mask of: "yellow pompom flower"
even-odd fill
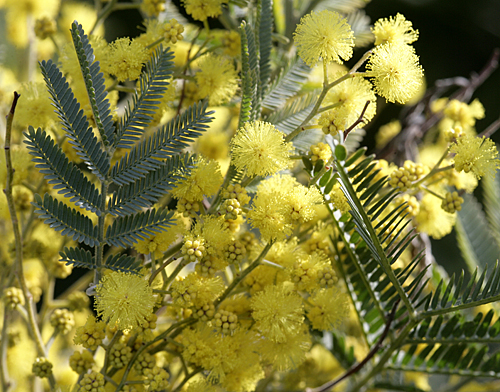
[[[322,289],[314,293],[308,300],[308,304],[306,307],[307,317],[311,322],[314,329],[321,330],[330,330],[337,327],[345,319],[347,319],[349,312],[349,297],[347,294],[343,293],[336,287],[330,287],[332,288]]]
[[[227,3],[227,0],[184,0],[184,5],[187,13],[192,16],[194,20],[205,21],[209,17],[215,18],[222,14],[221,5]]]
[[[96,289],[97,294],[96,301],[96,311],[102,318],[112,326],[116,324],[119,329],[130,329],[140,326],[152,312],[156,301],[152,289],[144,277],[127,273],[117,272],[111,272],[103,277]]]
[[[14,124],[24,128],[30,125],[37,127],[47,128],[57,122],[57,116],[54,112],[54,108],[52,105],[49,94],[46,89],[45,85],[42,83],[27,83],[22,85],[19,91],[21,97],[16,108],[16,115],[14,118]]]
[[[406,20],[404,16],[398,13],[395,17],[385,18],[377,20],[371,30],[375,37],[375,45],[386,44],[384,43],[399,44],[410,44],[414,42],[418,39],[418,30],[414,30],[410,21]]]
[[[354,42],[354,34],[346,19],[342,17],[339,13],[333,11],[326,10],[316,13],[313,11],[302,18],[293,36],[299,55],[305,63],[312,67],[317,63],[320,57],[328,63],[334,62],[342,64],[343,60],[347,61],[352,57]]]
[[[285,341],[281,342],[277,342],[267,339],[261,339],[257,344],[257,349],[265,363],[270,363],[277,371],[283,371],[296,368],[303,363],[306,358],[306,353],[311,349],[311,337],[304,325],[299,332],[292,335],[288,335]]]
[[[450,214],[444,211],[441,207],[441,200],[430,194],[426,194],[420,202],[420,210],[415,219],[417,224],[416,228],[418,231],[426,233],[434,239],[440,239],[451,232],[456,220],[456,214]]]
[[[165,10],[165,1],[163,0],[143,0],[141,4],[140,9],[148,16],[156,17],[162,12]]]
[[[376,92],[390,102],[397,102],[403,104],[407,102],[418,93],[423,81],[423,71],[418,61],[418,57],[415,53],[413,47],[403,44],[386,44],[375,47],[367,65],[367,76],[372,77]]]
[[[119,82],[123,82],[127,80],[134,80],[139,77],[143,66],[148,61],[148,52],[140,41],[136,40],[131,40],[127,37],[123,38],[120,38],[111,43],[109,47],[109,57],[106,65],[109,73],[115,76]]]
[[[339,104],[341,105],[333,109],[334,116],[336,124],[342,124],[340,129],[345,129],[354,123],[360,116],[367,102],[369,103],[363,116],[364,124],[372,120],[376,113],[376,97],[374,93],[370,82],[360,76],[356,76],[348,79],[337,85],[330,90],[327,95],[324,102],[325,106],[333,104]],[[341,73],[339,72],[335,74],[335,79],[345,75],[345,72]]]
[[[483,137],[476,137],[466,134],[464,134],[455,141],[451,147],[450,152],[456,154],[454,158],[454,166],[457,171],[463,171],[466,173],[472,172],[478,180],[484,175],[495,177],[496,171],[500,166],[500,161],[498,157],[498,151],[496,145],[491,139]]]
[[[252,177],[257,175],[266,176],[289,167],[291,162],[289,158],[293,145],[284,141],[285,135],[274,127],[272,124],[260,121],[245,123],[244,127],[239,129],[230,144],[233,164],[240,170],[247,170],[247,175]]]
[[[203,57],[197,64],[200,69],[195,76],[196,82],[199,87],[198,93],[200,98],[209,97],[209,104],[213,106],[217,106],[230,100],[236,92],[238,87],[236,70],[229,60],[221,56],[210,54]]]
[[[264,290],[255,294],[251,301],[252,313],[253,318],[256,322],[255,326],[262,335],[274,342],[283,342],[287,340],[287,336],[295,335],[299,332],[304,319],[303,312],[303,302],[301,297],[289,287],[284,285],[272,285],[264,288]]]
[[[282,199],[278,196],[274,194],[270,195],[264,194],[261,196],[257,196],[254,200],[252,208],[247,214],[247,218],[253,227],[259,229],[261,236],[264,240],[283,240],[292,233],[292,224],[289,217],[290,215],[290,209],[288,205],[284,204]]]
[[[172,191],[172,195],[178,199],[184,198],[191,202],[196,201],[202,201],[204,195],[208,197],[212,196],[217,192],[223,181],[219,163],[213,160],[208,160],[200,158],[195,167],[191,171],[190,175],[176,182],[176,186]]]

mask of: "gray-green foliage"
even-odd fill
[[[103,259],[104,247],[114,246],[125,248],[167,229],[173,223],[173,211],[153,208],[154,204],[170,191],[176,181],[188,174],[197,157],[181,152],[184,148],[204,131],[212,120],[211,113],[207,111],[207,102],[200,102],[187,109],[180,115],[146,137],[143,130],[150,125],[154,113],[167,89],[173,66],[173,52],[160,47],[153,53],[140,79],[139,88],[127,105],[124,117],[115,125],[110,108],[103,76],[88,39],[80,24],[73,22],[71,33],[91,106],[96,135],[67,81],[55,63],[51,60],[41,62],[40,67],[66,137],[99,185],[95,186],[79,166],[71,162],[52,137],[43,130],[30,127],[25,133],[27,146],[37,167],[58,194],[68,199],[66,204],[47,193],[43,196],[35,195],[35,211],[51,228],[90,248],[67,247],[60,253],[61,261],[77,266],[97,270],[97,278],[102,268],[125,272],[136,272],[142,267],[136,258],[119,252]],[[118,147],[129,149],[128,153],[112,165],[112,158]],[[96,216],[97,224],[77,210],[83,209]],[[105,217],[113,218],[105,231]]]
[[[429,266],[423,267],[424,255],[422,250],[402,269],[393,266],[417,234],[409,226],[405,203],[395,207],[393,202],[397,194],[396,190],[387,191],[387,177],[381,175],[373,156],[366,157],[362,148],[347,158],[344,146],[331,146],[335,151],[334,170],[329,170],[319,180],[318,185],[327,198],[334,184],[338,182],[348,201],[350,212],[342,216],[330,210],[338,235],[333,242],[338,255],[337,264],[353,302],[366,343],[371,348],[380,341],[388,324],[391,328],[383,345],[374,355],[371,365],[366,365],[353,381],[351,390],[357,390],[366,384],[381,388],[402,390],[413,387],[395,381],[397,377],[389,377],[390,383],[381,375],[386,371],[418,371],[430,374],[437,374],[500,378],[500,358],[499,345],[500,323],[493,310],[471,316],[467,311],[482,305],[494,303],[500,299],[500,268],[497,262],[488,266],[479,264],[469,279],[463,273],[457,278],[444,277],[435,282],[429,278]],[[473,261],[487,257],[492,258],[491,249],[498,246],[494,240],[495,234],[476,240],[488,230],[485,218],[480,225],[464,224],[458,237],[463,251],[473,255]],[[333,344],[332,352],[338,360],[351,366],[353,362],[348,360],[351,348],[334,334],[337,344]],[[491,226],[493,230],[496,211],[489,204],[496,200],[496,181],[492,181],[485,200]],[[470,197],[461,214],[462,219],[480,218],[478,203]],[[309,164],[311,177],[319,170]],[[396,309],[394,319],[389,318],[392,309]]]

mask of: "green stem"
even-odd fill
[[[187,375],[186,376],[182,381],[173,391],[173,392],[177,392],[181,391],[182,387],[194,376],[199,373],[204,369],[200,368],[197,368],[192,372]]]
[[[7,354],[8,338],[7,331],[11,312],[6,306],[4,309],[3,323],[1,335],[0,346],[0,376],[2,391],[7,392],[12,385],[9,375],[8,371],[7,362]]]
[[[104,361],[103,366],[100,372],[104,375],[106,375],[106,372],[109,365],[109,360],[110,352],[113,346],[120,338],[123,334],[122,331],[118,330],[114,335],[110,342],[109,343],[105,348],[105,357]]]
[[[274,242],[270,240],[266,245],[259,255],[239,276],[235,278],[225,291],[214,303],[216,310],[220,304],[227,298],[232,291],[239,283],[259,265],[266,255],[271,248]]]
[[[285,137],[285,142],[288,142],[292,140],[299,134],[304,130],[304,126],[315,116],[316,116],[321,105],[329,90],[343,81],[353,77],[357,75],[364,75],[364,73],[358,73],[356,72],[367,59],[371,55],[372,51],[368,50],[362,57],[351,69],[347,74],[343,76],[331,83],[324,85],[319,97],[315,105],[309,114],[303,122],[293,131]]]
[[[11,148],[12,126],[17,102],[20,96],[17,92],[14,92],[14,96],[11,108],[7,116],[4,151],[5,151],[7,173],[5,193],[7,200],[8,207],[12,223],[15,241],[15,265],[16,275],[25,300],[26,308],[28,315],[28,327],[32,337],[35,342],[37,352],[37,356],[46,357],[46,351],[36,320],[35,310],[33,302],[33,298],[28,288],[24,277],[23,266],[23,242],[19,223],[15,209],[14,199],[12,192],[12,185],[14,170],[12,163]],[[55,390],[56,384],[53,374],[47,378],[52,389]]]
[[[100,208],[101,210],[101,214],[98,218],[98,237],[99,245],[96,245],[95,252],[96,268],[94,272],[94,284],[96,285],[100,282],[102,272],[103,264],[104,247],[105,229],[105,218],[107,214],[106,209],[106,199],[108,188],[108,183],[107,179],[104,179],[101,184],[101,190],[102,200]]]

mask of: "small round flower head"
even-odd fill
[[[96,322],[95,316],[89,316],[87,320],[85,325],[77,328],[74,339],[74,344],[80,344],[87,348],[91,350],[96,350],[99,345],[101,345],[102,341],[106,335],[105,333],[106,323],[102,322]]]
[[[255,326],[264,336],[274,342],[285,342],[288,335],[294,335],[298,333],[302,324],[304,318],[303,313],[303,303],[302,298],[288,287],[281,285],[279,286],[271,285],[254,295],[251,301],[252,313],[252,317],[256,322]]]
[[[367,102],[369,103],[363,115],[363,122],[367,123],[372,120],[376,113],[376,97],[374,93],[370,82],[360,76],[355,76],[346,80],[332,88],[328,93],[325,99],[325,105],[334,104],[340,104],[340,106],[333,109],[336,118],[341,118],[336,120],[336,124],[341,124],[345,127],[352,125],[360,116]],[[335,78],[339,78],[345,75],[345,72],[337,72]]]
[[[151,369],[144,369],[144,375],[146,378],[145,383],[149,386],[148,391],[162,391],[167,389],[168,383],[168,373],[162,368],[158,366],[155,366]]]
[[[225,31],[223,38],[222,36],[222,41],[224,48],[224,54],[225,54],[231,57],[238,57],[241,53],[241,35],[236,31],[232,30],[230,31]]]
[[[81,374],[85,373],[92,368],[95,362],[92,353],[86,350],[81,353],[78,351],[76,351],[70,356],[69,361],[70,366],[72,370],[76,372],[77,374]]]
[[[29,125],[39,126],[46,128],[53,124],[57,121],[57,117],[54,112],[54,108],[51,103],[50,97],[43,83],[34,83],[30,82],[22,85],[19,92],[22,97],[19,101],[16,110],[16,115],[13,123],[25,129]]]
[[[317,160],[321,160],[326,163],[332,156],[332,152],[330,147],[328,144],[321,142],[318,143],[310,146],[311,160],[314,164]]]
[[[70,330],[74,327],[75,323],[73,314],[67,309],[57,309],[50,315],[50,323],[56,330],[64,335],[70,332]]]
[[[443,110],[443,114],[452,121],[452,127],[459,126],[465,129],[467,129],[474,126],[477,119],[482,119],[485,115],[485,111],[483,106],[480,101],[476,99],[469,104],[460,101],[455,99],[451,99],[447,104]]]
[[[46,16],[43,16],[35,21],[34,31],[37,38],[43,40],[55,34],[57,30],[57,26],[54,19],[50,18]]]
[[[7,307],[11,309],[15,309],[18,305],[24,305],[25,301],[24,300],[24,296],[22,290],[16,287],[11,287],[4,289],[3,298],[3,299],[6,306]]]
[[[172,225],[167,228],[167,230],[157,234],[144,240],[138,241],[134,246],[140,254],[146,254],[153,253],[156,258],[160,258],[163,254],[168,248],[177,238],[183,229],[181,219],[177,216],[174,221]]]
[[[404,16],[398,13],[395,17],[385,18],[377,20],[371,29],[373,34],[375,35],[375,45],[378,45],[387,43],[396,44],[410,44],[414,42],[418,39],[418,30],[414,30],[410,21],[406,20]]]
[[[451,232],[456,220],[456,214],[450,214],[444,211],[441,207],[441,200],[430,194],[426,194],[420,202],[420,210],[415,219],[417,225],[416,227],[418,231],[426,233],[434,239],[440,239]]]
[[[443,210],[451,214],[461,210],[464,199],[458,194],[459,193],[455,191],[453,192],[447,192],[442,202],[441,206]]]
[[[308,299],[308,304],[306,307],[307,317],[311,322],[314,329],[321,330],[330,330],[337,327],[343,320],[347,319],[349,312],[349,297],[334,286],[330,288],[319,290]]]
[[[367,65],[368,76],[373,77],[376,92],[390,102],[406,103],[418,93],[423,81],[423,71],[418,61],[418,58],[412,46],[401,44],[388,44],[375,47]]]
[[[498,151],[496,145],[491,139],[483,137],[476,137],[466,134],[456,140],[451,147],[450,152],[456,154],[454,158],[454,166],[457,171],[463,171],[466,173],[472,172],[478,179],[486,175],[491,177],[495,177],[496,170],[500,167],[500,161],[498,157]]]
[[[128,346],[123,342],[119,342],[114,344],[109,353],[109,361],[110,365],[118,369],[120,369],[127,365],[132,357],[132,348]]]
[[[144,277],[127,273],[117,272],[111,272],[103,277],[96,289],[97,294],[96,303],[96,309],[98,313],[107,322],[112,325],[117,324],[119,329],[129,329],[139,326],[153,310],[156,300],[153,294],[152,289]]]
[[[184,27],[179,23],[178,23],[176,19],[171,19],[169,22],[165,23],[164,28],[163,26],[164,32],[164,34],[165,42],[174,44],[183,39],[182,33],[184,32]]]
[[[32,371],[37,377],[44,378],[49,377],[52,373],[53,364],[46,358],[44,357],[37,357],[35,361],[32,366]]]
[[[380,127],[375,137],[376,144],[376,148],[381,149],[387,145],[394,137],[400,133],[401,129],[401,124],[399,120],[395,120]]]
[[[247,170],[247,175],[252,177],[257,175],[266,176],[289,167],[290,163],[290,152],[293,148],[291,143],[285,143],[284,140],[285,135],[276,129],[272,124],[260,121],[251,122],[245,123],[244,127],[239,129],[231,142],[231,151],[233,164],[240,170]]]
[[[234,339],[230,336],[224,337],[206,326],[201,325],[197,328],[193,329],[185,329],[182,333],[182,343],[184,347],[182,354],[185,361],[197,365],[210,372],[208,379],[213,382],[223,380],[226,372],[232,371],[237,363],[237,354],[238,340]]]
[[[292,233],[292,223],[290,220],[290,210],[289,205],[283,203],[281,198],[276,195],[268,195],[264,194],[261,196],[257,196],[254,200],[252,208],[247,214],[248,219],[253,227],[259,229],[262,238],[266,240],[274,239],[277,240],[282,240]]]
[[[72,311],[82,311],[89,308],[90,300],[88,296],[85,292],[79,291],[73,291],[68,297],[69,305],[69,309]]]
[[[311,349],[311,337],[306,329],[303,326],[298,333],[286,336],[286,341],[280,342],[273,341],[269,339],[260,339],[257,344],[257,349],[265,363],[270,363],[277,371],[283,371],[296,368],[306,359],[306,353]]]
[[[351,209],[350,205],[348,203],[347,199],[342,190],[339,183],[336,183],[332,189],[332,190],[329,195],[330,197],[330,203],[333,204],[333,208],[337,209],[338,210],[343,214],[347,212]]]
[[[143,66],[148,61],[148,52],[145,48],[142,43],[137,40],[131,40],[127,36],[116,40],[109,45],[109,57],[108,72],[116,77],[119,82],[123,82],[127,80],[134,80],[139,77]]]
[[[293,36],[299,55],[305,63],[312,67],[317,63],[320,57],[328,63],[335,62],[342,64],[343,60],[349,60],[352,56],[354,44],[354,34],[346,19],[342,17],[339,13],[333,11],[326,10],[315,13],[314,11],[302,17]]]
[[[104,387],[105,383],[104,375],[95,371],[91,371],[90,373],[84,375],[82,379],[79,383],[80,387],[77,392],[106,392]]]
[[[236,92],[238,87],[236,70],[229,60],[219,55],[210,54],[203,57],[197,64],[200,69],[195,76],[196,82],[199,87],[198,93],[200,98],[209,97],[209,105],[216,106],[227,102],[232,98]]]
[[[227,3],[227,0],[184,0],[184,5],[187,13],[192,16],[194,20],[205,21],[209,17],[213,18],[221,15],[222,12],[221,5]]]
[[[146,15],[152,17],[156,17],[162,12],[165,10],[165,0],[142,0],[142,2],[140,8]]]
[[[189,175],[177,181],[176,186],[172,191],[173,196],[179,199],[184,198],[191,202],[198,201],[202,201],[204,196],[210,197],[216,193],[224,180],[220,171],[220,165],[215,160],[208,160],[200,158],[195,167],[191,171]]]

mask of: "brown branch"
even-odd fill
[[[391,325],[395,318],[397,308],[399,304],[400,300],[399,298],[394,304],[391,311],[387,317],[385,328],[382,334],[375,345],[374,345],[370,351],[362,361],[354,365],[342,375],[336,379],[328,382],[319,387],[315,388],[310,388],[306,389],[306,392],[325,392],[332,388],[339,383],[348,377],[360,371],[363,367],[382,347],[383,342],[387,336],[390,330]]]
[[[367,108],[370,103],[370,101],[367,101],[360,115],[356,121],[348,128],[344,131],[344,138],[346,138],[351,131],[359,124],[363,122],[363,118],[367,109]]]

